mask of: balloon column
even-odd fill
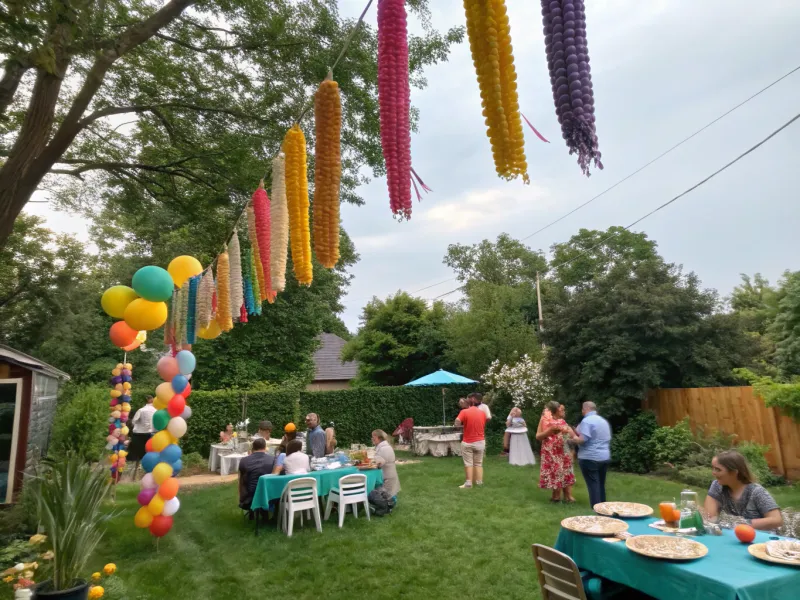
[[[127,448],[129,444],[129,429],[127,424],[131,408],[130,404],[131,398],[132,367],[130,363],[118,363],[111,373],[112,377],[110,381],[111,386],[109,408],[110,408],[109,425],[106,448],[112,452],[109,457],[111,478],[113,483],[118,483],[125,466],[127,453]]]
[[[157,410],[153,417],[153,426],[157,432],[146,444],[147,452],[141,462],[145,473],[137,499],[141,506],[134,518],[135,525],[140,528],[148,528],[153,536],[162,537],[169,532],[173,524],[173,516],[181,506],[177,497],[179,482],[176,477],[182,466],[179,439],[185,435],[187,428],[186,420],[191,416],[191,408],[185,403],[191,392],[190,377],[196,366],[196,359],[189,350],[181,350],[174,356],[165,356],[160,359],[157,366],[159,375],[165,381],[157,386],[154,406]]]

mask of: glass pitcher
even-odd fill
[[[686,489],[681,492],[680,509],[681,517],[680,528],[689,528],[698,526],[694,517],[699,513],[698,494],[692,490]]]

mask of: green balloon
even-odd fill
[[[166,409],[160,409],[154,413],[153,418],[153,424],[154,428],[158,431],[164,430],[167,426],[170,420],[170,415]]]
[[[152,265],[140,268],[134,275],[132,279],[132,286],[135,292],[141,297],[149,301],[156,302],[171,300],[174,286],[172,278],[166,270],[160,267]]]

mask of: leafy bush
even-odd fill
[[[678,469],[674,475],[675,479],[691,486],[707,489],[710,485],[714,478],[712,471],[710,466],[695,466]]]
[[[103,452],[108,428],[108,388],[100,385],[84,385],[71,388],[67,399],[60,402],[56,412],[49,454],[56,458],[72,455],[85,462],[91,462],[99,460]]]
[[[777,407],[784,414],[793,418],[796,422],[800,422],[800,381],[782,382],[777,382],[769,376],[761,376],[747,369],[734,369],[734,374],[749,382],[768,407]]]
[[[612,439],[611,447],[612,463],[615,467],[623,471],[634,473],[646,473],[650,471],[653,464],[651,441],[652,436],[659,427],[654,413],[647,411],[642,411],[629,421]]]
[[[694,439],[688,417],[672,427],[666,426],[657,428],[650,439],[650,452],[655,465],[659,465],[665,463],[669,463],[674,465],[683,464],[690,454],[698,447]]]
[[[746,459],[750,467],[752,473],[761,484],[765,486],[769,486],[778,485],[784,483],[784,479],[777,475],[773,474],[769,468],[765,455],[771,448],[767,445],[762,445],[750,441],[739,444],[736,448]]]

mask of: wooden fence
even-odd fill
[[[773,471],[793,480],[800,480],[800,425],[774,408],[767,408],[761,398],[755,394],[752,387],[712,387],[706,388],[655,389],[649,390],[642,407],[656,412],[659,424],[672,426],[688,416],[693,430],[699,425],[707,431],[718,430],[728,434],[736,434],[739,441],[751,441],[770,446],[767,458],[770,467]]]

